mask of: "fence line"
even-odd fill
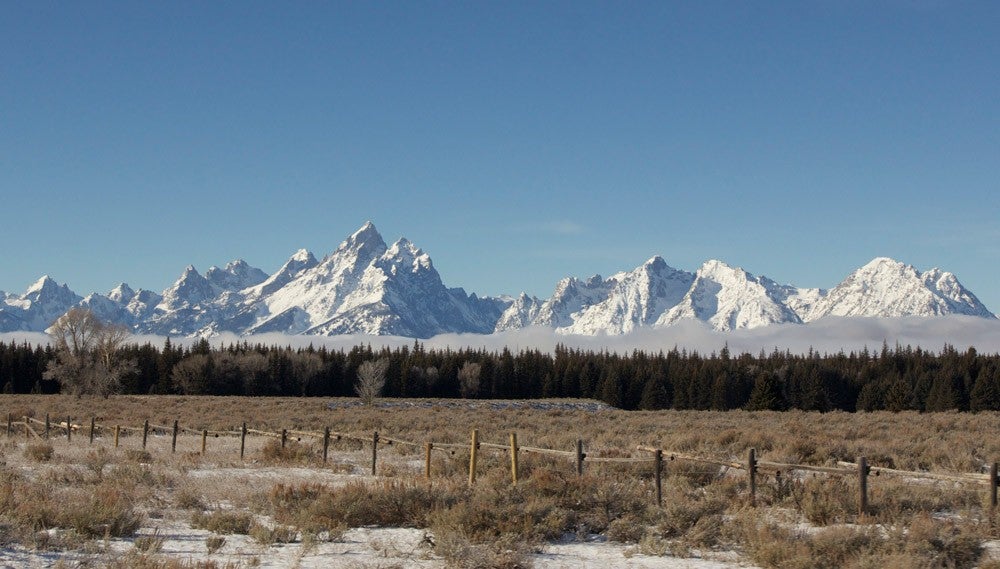
[[[744,462],[694,455],[655,447],[640,445],[634,449],[647,456],[592,456],[583,452],[583,440],[577,440],[575,451],[518,445],[516,433],[510,433],[510,444],[491,443],[479,440],[479,430],[473,430],[470,444],[427,441],[420,443],[380,434],[376,431],[369,435],[333,431],[328,427],[321,432],[283,429],[280,433],[247,427],[245,422],[238,431],[198,429],[182,426],[175,421],[173,426],[156,425],[146,421],[139,427],[124,425],[105,426],[91,418],[89,436],[92,445],[96,432],[113,432],[115,448],[119,446],[121,434],[141,433],[143,449],[149,432],[172,434],[171,451],[176,452],[177,433],[201,435],[201,453],[206,454],[208,437],[240,437],[240,458],[244,456],[246,435],[279,439],[284,449],[289,435],[323,440],[323,462],[327,461],[328,446],[331,441],[348,440],[372,445],[371,474],[376,475],[378,447],[394,445],[423,448],[425,452],[425,477],[431,478],[431,457],[434,450],[454,456],[459,451],[469,451],[469,484],[475,484],[479,449],[509,452],[512,484],[518,484],[518,454],[522,452],[575,460],[577,475],[582,474],[584,463],[605,464],[653,464],[657,504],[662,502],[662,477],[666,464],[678,461],[707,465],[722,469],[744,471],[748,477],[748,492],[751,505],[756,503],[757,474],[766,472],[780,478],[782,473],[798,471],[845,477],[858,476],[859,496],[859,513],[864,516],[868,510],[868,478],[872,475],[989,486],[990,509],[995,512],[998,502],[997,495],[1000,482],[997,463],[990,464],[990,473],[945,473],[902,470],[868,464],[866,457],[860,455],[856,462],[839,461],[833,466],[787,463],[759,460],[754,449],[748,449],[748,460]],[[84,432],[85,425],[73,423],[70,417],[53,424],[48,413],[43,421],[26,415],[21,422],[8,413],[6,434],[9,439],[22,427],[26,439],[51,439],[53,426],[70,441],[73,431]],[[621,453],[620,449],[604,449],[604,452]],[[45,428],[41,434],[32,425]]]

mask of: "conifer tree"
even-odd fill
[[[781,387],[777,378],[773,373],[761,372],[757,377],[747,405],[747,410],[781,410],[785,409],[785,402],[781,392]]]

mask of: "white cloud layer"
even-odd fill
[[[716,352],[727,344],[733,354],[779,350],[805,354],[810,348],[821,353],[851,352],[867,347],[871,350],[880,350],[883,344],[919,347],[938,353],[946,343],[962,351],[971,346],[984,353],[1000,353],[1000,321],[968,316],[947,316],[931,318],[912,317],[898,318],[845,318],[827,317],[806,325],[788,324],[730,332],[718,332],[697,321],[684,321],[666,328],[642,329],[623,336],[569,336],[558,334],[548,328],[532,328],[489,335],[463,334],[444,334],[420,342],[427,348],[470,348],[497,351],[507,347],[514,351],[531,348],[551,353],[557,344],[593,351],[605,350],[626,353],[636,349],[652,352],[669,350],[675,347],[707,353]],[[244,342],[296,347],[323,346],[334,349],[349,349],[355,346],[371,344],[373,348],[412,346],[414,339],[401,337],[356,335],[328,337],[269,334],[244,337],[226,334],[208,339],[215,346]],[[0,342],[47,343],[44,333],[0,333]],[[166,338],[157,336],[135,336],[135,342],[161,346]],[[175,344],[189,345],[198,340],[188,338],[173,338]]]

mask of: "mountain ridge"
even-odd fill
[[[779,324],[812,322],[828,316],[859,317],[937,316],[955,314],[997,318],[951,273],[935,268],[924,271],[887,257],[877,257],[854,271],[832,289],[796,288],[712,258],[692,273],[672,267],[658,254],[632,270],[584,279],[569,277],[559,280],[550,298],[542,299],[522,293],[515,298],[482,297],[458,287],[446,287],[427,253],[402,236],[389,246],[369,220],[320,261],[307,249],[299,249],[272,275],[237,259],[203,274],[189,264],[174,283],[159,293],[121,283],[106,294],[92,293],[83,298],[45,274],[22,294],[0,293],[0,331],[43,331],[59,316],[74,306],[88,307],[103,320],[119,323],[138,333],[174,336],[210,336],[225,332],[245,335],[268,332],[315,335],[368,334],[425,338],[444,333],[486,334],[537,326],[550,327],[560,334],[619,335],[641,328],[670,326],[685,320],[697,320],[720,332]]]

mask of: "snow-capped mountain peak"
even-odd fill
[[[369,251],[376,251],[380,254],[385,251],[387,247],[385,242],[375,226],[371,221],[369,221],[347,238],[338,248],[334,254],[350,251],[356,252]]]
[[[643,327],[670,325],[684,319],[697,319],[720,331],[785,323],[809,322],[825,316],[895,317],[958,314],[995,318],[951,273],[935,268],[923,272],[889,257],[877,257],[856,270],[831,290],[803,289],[781,284],[718,260],[707,260],[693,273],[671,268],[661,256],[652,256],[636,268],[607,277],[565,278],[556,283],[552,296],[544,300],[523,293],[515,297],[489,298],[445,286],[429,255],[403,236],[388,247],[373,223],[368,221],[319,262],[307,249],[299,249],[271,276],[239,259],[201,274],[190,264],[162,295],[144,289],[134,290],[123,282],[106,295],[92,294],[84,299],[46,275],[31,285],[23,295],[0,293],[0,332],[19,330],[42,331],[72,306],[89,307],[103,319],[124,324],[141,333],[190,336],[228,332],[243,334],[269,332],[330,335],[359,333],[427,337],[442,333],[485,333],[542,325],[566,334],[622,334]]]
[[[268,275],[263,271],[251,266],[242,259],[237,259],[227,264],[223,269],[213,266],[206,271],[205,278],[220,291],[237,291],[257,285],[267,279]]]
[[[169,288],[163,292],[163,299],[158,308],[169,311],[197,306],[213,299],[216,295],[216,290],[208,280],[200,274],[193,265],[188,265],[175,283]]]
[[[392,259],[394,262],[394,267],[408,265],[411,271],[415,272],[422,269],[427,270],[433,269],[433,265],[429,256],[405,238],[400,238],[383,254],[383,259]]]
[[[765,277],[757,277],[740,268],[735,268],[717,260],[709,260],[697,271],[691,287],[680,302],[662,315],[655,323],[659,326],[665,326],[687,318],[697,319],[710,323],[714,329],[725,331],[742,328],[753,328],[777,323],[801,321],[797,314],[782,302],[782,298],[788,294],[780,286]]]
[[[877,257],[852,273],[815,304],[805,320],[810,321],[829,315],[838,316],[894,317],[903,316],[934,316],[948,314],[962,314],[993,318],[994,317],[971,292],[964,288],[952,274],[934,268],[922,274],[914,267],[886,257]]]
[[[134,290],[126,283],[121,283],[109,292],[107,296],[110,300],[120,304],[126,304],[134,298],[136,294]]]
[[[610,286],[606,298],[573,314],[573,323],[557,329],[560,333],[572,334],[623,334],[642,326],[653,324],[664,311],[680,302],[694,280],[693,274],[670,267],[661,256],[654,256],[633,271],[616,275],[606,281]]]
[[[24,297],[29,298],[33,297],[38,298],[46,294],[54,294],[61,288],[68,290],[68,289],[64,284],[62,287],[53,279],[48,275],[44,275],[29,286],[25,293]]]

